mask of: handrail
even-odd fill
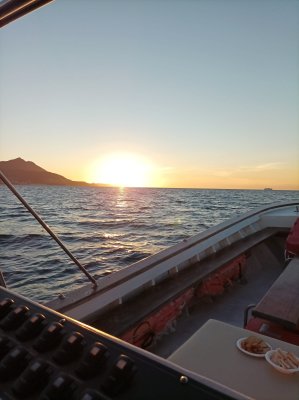
[[[298,206],[298,202],[289,202],[287,203],[274,203],[254,209],[249,211],[243,215],[234,217],[229,219],[185,240],[182,242],[167,248],[147,258],[130,265],[124,269],[115,272],[113,275],[119,275],[133,267],[137,267],[136,269],[137,275],[160,264],[165,261],[166,261],[183,252],[193,248],[205,242],[209,239],[211,239],[233,227],[239,225],[247,220],[249,221],[268,211],[291,206]],[[146,264],[141,268],[140,264]]]
[[[0,178],[4,183],[19,200],[25,207],[33,216],[39,223],[50,235],[58,244],[71,259],[87,277],[93,284],[94,288],[97,287],[97,283],[95,279],[88,272],[85,268],[73,255],[62,242],[57,236],[50,228],[25,200],[8,179],[0,169]]]
[[[39,8],[54,0],[5,0],[0,5],[0,27],[2,27],[18,18],[22,17],[22,16]]]
[[[274,203],[249,211],[241,216],[237,216],[196,235],[184,241],[128,266],[98,280],[98,286],[95,292],[91,292],[89,288],[85,286],[73,290],[66,294],[63,299],[56,300],[51,300],[47,305],[62,312],[69,312],[70,308],[83,304],[88,299],[92,299],[94,295],[104,295],[111,290],[115,296],[120,299],[124,296],[127,289],[131,292],[135,289],[153,280],[178,265],[192,259],[196,255],[201,254],[221,241],[226,230],[231,230],[230,235],[234,235],[246,227],[258,222],[260,216],[272,210],[293,206],[298,206],[298,202],[289,202],[287,203]],[[121,286],[129,283],[129,286],[122,291]],[[99,303],[97,298],[97,308]],[[133,286],[135,281],[136,287]]]

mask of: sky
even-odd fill
[[[0,160],[5,161],[19,157],[35,163],[49,171],[63,175],[70,179],[135,186],[195,188],[284,189],[299,190],[299,0],[57,0],[2,28],[0,34]]]

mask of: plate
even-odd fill
[[[285,368],[280,366],[273,361],[272,360],[273,357],[276,353],[281,352],[285,354],[287,354],[287,352],[285,352],[280,349],[275,349],[277,350],[271,350],[266,353],[265,358],[268,363],[277,370],[282,373],[287,374],[292,374],[296,372],[299,372],[299,367],[297,368]],[[298,361],[299,363],[299,358],[297,357],[293,354],[293,355]]]
[[[264,358],[268,351],[272,349],[272,347],[268,344],[270,343],[265,342],[269,349],[267,352],[263,353],[256,353],[250,352],[242,348],[241,343],[245,340],[249,338],[247,337],[243,337],[245,338],[240,338],[236,343],[237,346],[239,350],[248,355],[253,357],[260,358]]]

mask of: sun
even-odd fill
[[[98,161],[93,169],[93,181],[97,183],[110,184],[108,185],[123,187],[146,187],[150,185],[151,165],[145,158],[134,154],[124,153],[116,153],[108,155],[100,161]]]

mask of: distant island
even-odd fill
[[[12,184],[29,185],[52,185],[75,186],[83,186],[106,187],[110,185],[102,184],[90,184],[86,182],[78,181],[73,181],[55,173],[49,172],[30,161],[26,161],[19,157],[15,159],[7,161],[0,161],[0,169],[6,177],[10,180]],[[3,184],[2,180],[0,178],[0,184]]]

